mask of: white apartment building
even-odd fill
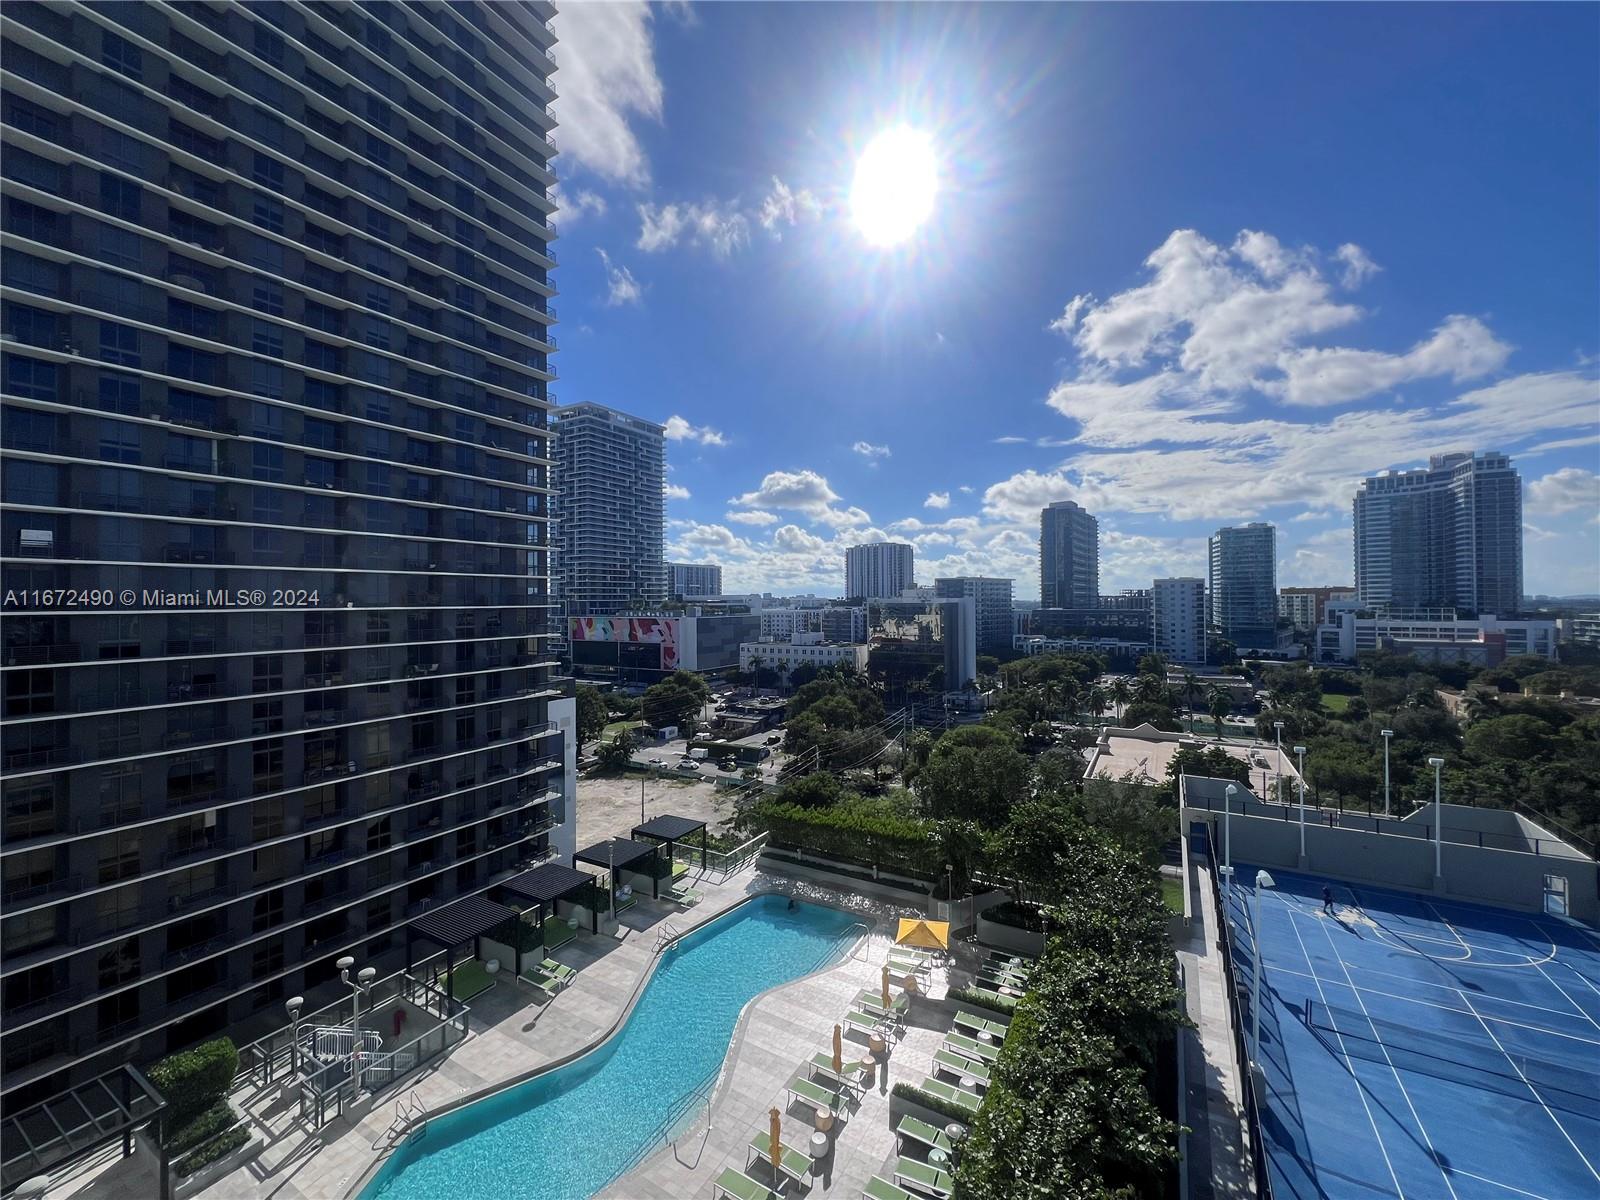
[[[668,563],[668,596],[677,599],[716,597],[722,594],[722,569],[720,565],[704,564]]]
[[[785,677],[798,666],[808,665],[821,669],[842,664],[865,672],[869,649],[865,644],[832,643],[823,641],[820,634],[800,634],[796,640],[787,642],[765,641],[740,643],[739,652],[740,671],[753,671],[757,666],[775,669]]]
[[[1174,663],[1204,663],[1206,656],[1206,597],[1204,580],[1196,577],[1176,577],[1154,580],[1151,593],[1151,649]]]
[[[1012,595],[1013,580],[1009,578],[968,576],[935,579],[934,590],[936,598],[971,598],[974,604],[977,652],[983,654],[1003,652],[1011,643],[1013,632]]]
[[[787,608],[761,608],[761,638],[787,642],[798,634],[819,633],[828,641],[847,643],[866,642],[867,620],[865,606],[828,605]]]
[[[903,590],[914,586],[914,551],[911,544],[880,542],[853,546],[846,550],[846,597],[873,599],[899,597]]]
[[[1324,623],[1317,629],[1313,649],[1315,661],[1355,662],[1359,655],[1383,649],[1412,654],[1424,661],[1447,662],[1463,660],[1478,666],[1495,665],[1504,658],[1528,654],[1556,660],[1559,641],[1558,622],[1554,619],[1500,618],[1490,613],[1464,618],[1449,609],[1394,613],[1362,607],[1358,600],[1330,601]]]
[[[1333,586],[1329,587],[1287,587],[1279,589],[1277,604],[1278,618],[1291,622],[1294,629],[1301,631],[1313,631],[1324,621],[1326,605],[1329,601],[1355,598],[1356,593],[1354,588]]]

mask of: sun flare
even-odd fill
[[[857,162],[850,197],[851,214],[861,235],[874,246],[889,247],[907,241],[930,216],[938,188],[937,165],[931,139],[926,133],[901,125],[881,131],[868,143]]]

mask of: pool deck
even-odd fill
[[[196,1194],[204,1200],[336,1200],[347,1197],[388,1148],[388,1133],[401,1106],[419,1099],[433,1113],[581,1052],[602,1039],[624,1012],[652,963],[658,927],[668,920],[682,933],[705,923],[752,895],[776,890],[859,912],[864,919],[925,914],[916,908],[849,894],[751,867],[720,881],[714,874],[694,882],[704,899],[690,911],[643,899],[623,915],[620,937],[581,935],[555,952],[554,957],[579,969],[577,978],[553,999],[536,1004],[532,988],[503,975],[495,987],[471,1001],[471,1034],[396,1091],[385,1092],[363,1117],[335,1120],[314,1135],[298,1121],[298,1105],[284,1102],[272,1091],[233,1097],[266,1145],[260,1156]],[[710,1195],[710,1179],[734,1158],[742,1167],[744,1146],[757,1129],[766,1129],[769,1107],[782,1104],[784,1087],[799,1062],[831,1046],[831,1030],[857,989],[877,984],[888,945],[887,937],[876,931],[865,950],[833,969],[765,993],[750,1005],[735,1033],[730,1060],[715,1094],[709,1138],[702,1117],[677,1144],[685,1167],[669,1145],[601,1195],[615,1197]],[[894,1140],[887,1121],[888,1088],[897,1077],[921,1079],[944,1029],[919,1028],[915,1016],[903,1041],[891,1048],[890,1065],[836,1138],[837,1148],[808,1195],[859,1195],[861,1186],[891,1154]],[[811,1132],[808,1111],[784,1115],[784,1141],[803,1149]],[[935,972],[935,994],[942,994],[943,972]]]

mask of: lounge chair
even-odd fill
[[[833,1069],[833,1055],[824,1051],[813,1056],[808,1067],[810,1074],[849,1087],[859,1089],[865,1086],[866,1068],[860,1061],[842,1060],[843,1073],[836,1073]]]
[[[674,888],[663,895],[663,899],[670,901],[683,908],[691,908],[697,904],[703,899],[703,895],[700,891],[690,888]]]
[[[961,1108],[974,1115],[978,1112],[982,1100],[977,1094],[952,1085],[933,1077],[928,1077],[918,1086],[923,1090]]]
[[[927,959],[904,958],[892,953],[887,961],[891,974],[891,981],[895,975],[914,974],[920,976],[925,976],[930,972],[931,964]]]
[[[805,1077],[797,1075],[790,1080],[787,1089],[789,1095],[798,1099],[818,1111],[827,1110],[832,1112],[837,1120],[844,1121],[846,1112],[846,1097],[840,1093],[824,1087]]]
[[[898,1185],[902,1184],[944,1200],[952,1194],[952,1178],[949,1173],[931,1164],[903,1156],[898,1158],[894,1173],[894,1182]]]
[[[976,1059],[985,1063],[993,1063],[998,1056],[998,1047],[953,1032],[946,1035],[944,1047],[968,1058]]]
[[[904,1116],[894,1130],[898,1136],[929,1150],[937,1149],[947,1154],[952,1151],[952,1142],[949,1136],[941,1129],[908,1114]]]
[[[972,1030],[974,1034],[988,1032],[998,1040],[1003,1040],[1009,1030],[1009,1022],[983,1017],[965,1010],[958,1010],[953,1021],[956,1026]]]
[[[843,1024],[848,1028],[869,1036],[886,1037],[891,1031],[889,1023],[883,1014],[852,1011],[843,1017]]]
[[[876,1175],[870,1179],[862,1193],[862,1200],[915,1200],[914,1194]]]
[[[888,1012],[901,1017],[909,1008],[909,998],[902,992],[898,994],[891,993],[891,1002],[887,1009],[883,1006],[881,989],[864,989],[859,991],[855,999],[856,1005],[869,1011]]]
[[[959,1077],[969,1076],[985,1086],[990,1082],[990,1070],[985,1064],[952,1051],[941,1049],[934,1053],[933,1060],[937,1070],[943,1070]]]
[[[713,1189],[713,1200],[721,1200],[725,1197],[731,1200],[777,1200],[777,1194],[768,1187],[744,1174],[736,1168],[726,1167],[714,1182]]]
[[[810,1156],[780,1143],[780,1165],[782,1174],[798,1182],[805,1182],[809,1176],[811,1161]],[[764,1161],[770,1163],[770,1132],[762,1130],[748,1142],[746,1171],[750,1170],[753,1161]]]
[[[1036,961],[1034,958],[1018,954],[1010,954],[990,950],[987,956],[989,962],[1000,966],[1031,970]]]

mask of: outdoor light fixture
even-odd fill
[[[1260,1011],[1260,989],[1263,972],[1263,954],[1261,946],[1260,907],[1260,892],[1275,887],[1275,882],[1268,872],[1263,869],[1258,871],[1255,880],[1255,889],[1252,893],[1252,928],[1253,950],[1252,989],[1252,1044],[1250,1057],[1253,1069],[1261,1070],[1259,1055]]]
[[[1300,840],[1299,853],[1303,866],[1306,853],[1305,842],[1305,771],[1304,758],[1307,748],[1303,745],[1292,747],[1298,758],[1299,768],[1299,780],[1298,784],[1299,798],[1299,828]]]
[[[1442,877],[1442,791],[1441,772],[1445,760],[1439,756],[1432,756],[1427,759],[1428,765],[1434,768],[1435,775],[1435,877]]]
[[[1231,805],[1238,790],[1236,785],[1229,783],[1225,790],[1224,851],[1224,865],[1221,871],[1230,885],[1233,872],[1231,861]]]
[[[295,996],[288,999],[285,1003],[285,1008],[291,1023],[292,1032],[291,1051],[291,1073],[297,1076],[299,1072],[298,1051],[300,1015],[305,1001],[303,996]]]
[[[1390,729],[1382,729],[1380,734],[1384,740],[1384,795],[1385,799],[1384,814],[1388,818],[1391,814],[1390,777],[1390,745],[1394,731]]]
[[[369,991],[376,976],[376,969],[370,966],[361,969],[353,982],[349,976],[355,961],[352,956],[344,956],[336,961],[336,966],[340,971],[341,980],[351,987],[353,995],[352,1036],[352,1076],[353,1098],[360,1098],[362,1065],[360,1019],[360,1006],[362,995]]]
[[[1281,803],[1281,777],[1282,757],[1281,736],[1284,725],[1283,721],[1279,720],[1273,723],[1275,734],[1276,761],[1275,790],[1278,798]]]

